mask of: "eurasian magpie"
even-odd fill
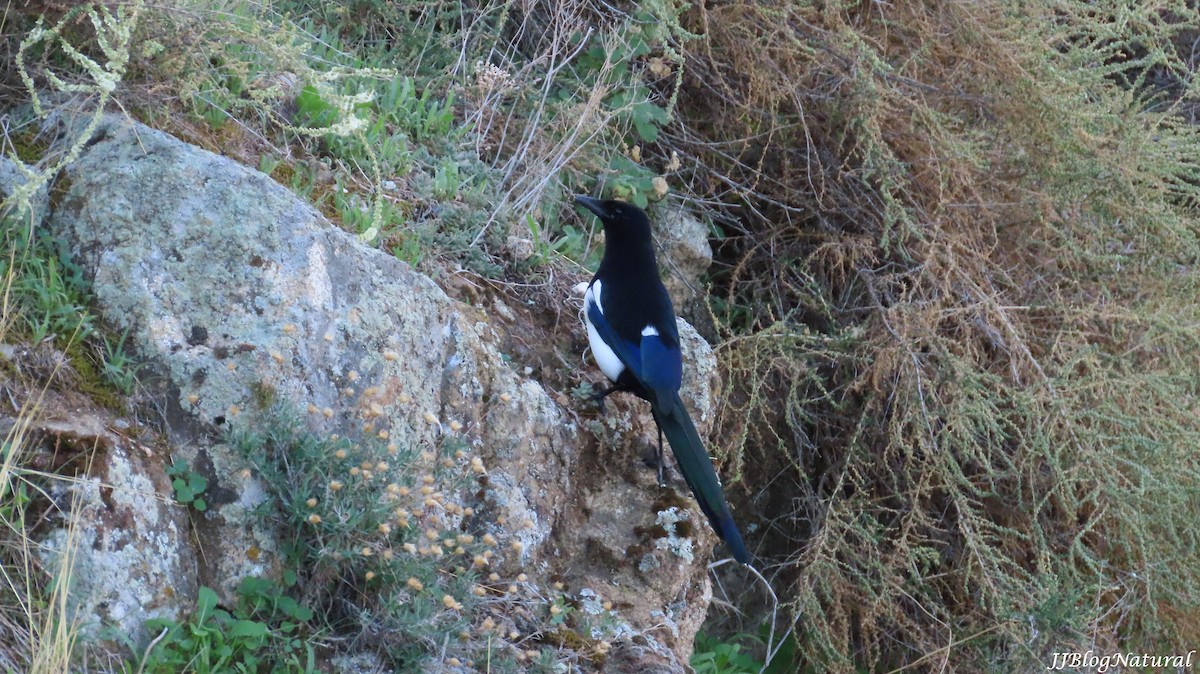
[[[715,531],[730,547],[736,560],[746,565],[750,558],[725,500],[720,483],[703,443],[678,393],[682,379],[682,355],[672,302],[659,276],[647,215],[640,208],[624,202],[576,196],[574,201],[596,215],[603,223],[606,239],[603,260],[585,292],[583,316],[591,349],[598,364],[613,385],[595,397],[602,406],[604,398],[617,391],[630,392],[648,401],[659,432],[658,464],[659,484],[663,484],[662,437],[665,433],[683,476]]]

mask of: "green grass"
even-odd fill
[[[488,277],[499,277],[512,266],[503,253],[509,234],[526,235],[522,222],[531,213],[541,221],[538,245],[553,245],[577,262],[588,262],[594,251],[577,249],[579,238],[566,228],[575,221],[569,195],[602,184],[608,193],[643,204],[662,198],[670,188],[641,150],[671,118],[672,92],[681,80],[675,43],[689,38],[679,26],[675,3],[658,3],[597,33],[580,17],[536,9],[526,16],[508,2],[489,2],[473,9],[413,3],[356,2],[333,10],[320,3],[292,2],[265,7],[235,2],[220,11],[162,12],[141,37],[155,46],[168,41],[163,30],[190,35],[197,46],[185,55],[166,48],[139,52],[138,72],[164,90],[177,90],[183,113],[210,129],[213,149],[241,143],[265,167],[275,167],[282,156],[300,155],[286,169],[270,172],[348,230],[406,260],[450,259]],[[528,43],[513,46],[504,42],[514,21],[526,24]],[[150,101],[147,113],[162,114],[162,101]],[[647,76],[666,67],[670,75]]]
[[[56,339],[64,343],[77,334],[85,338],[96,334],[96,321],[87,309],[87,289],[79,269],[66,258],[59,243],[42,233],[35,233],[29,222],[13,217],[5,217],[0,223],[0,238],[7,253],[5,259],[0,259],[0,273],[13,278],[8,292],[13,309],[11,315],[17,322],[11,327],[34,343]]]
[[[27,220],[11,216],[0,217],[0,245],[7,253],[0,261],[0,276],[9,280],[4,296],[5,312],[3,328],[9,339],[28,344],[50,344],[64,353],[73,369],[81,378],[80,387],[111,405],[120,404],[113,392],[129,394],[136,388],[138,367],[125,348],[125,335],[115,336],[103,327],[90,308],[91,293],[80,269],[69,259],[63,243],[42,232],[34,231]]]

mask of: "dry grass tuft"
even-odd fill
[[[47,388],[67,365],[60,358],[47,374],[41,386],[28,388],[16,382],[14,362],[0,359],[0,389],[5,395],[5,406],[13,405],[15,417],[0,415],[0,520],[0,632],[5,636],[0,642],[0,666],[7,671],[26,671],[32,674],[44,674],[69,671],[74,660],[80,626],[68,606],[77,545],[78,503],[73,499],[68,510],[60,514],[66,523],[66,532],[58,556],[48,556],[40,549],[33,530],[44,517],[44,484],[40,485],[41,479],[56,477],[29,469],[25,461],[33,442],[29,425],[40,413]],[[17,269],[10,259],[0,279],[0,345],[7,345],[16,336],[12,328],[17,321],[9,300]],[[77,337],[77,333],[67,340],[68,345]]]

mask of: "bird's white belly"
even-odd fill
[[[605,313],[599,299],[601,295],[602,285],[600,281],[595,281],[585,292],[584,313],[583,317],[587,330],[589,342],[593,355],[600,368],[609,379],[616,382],[625,367],[613,350],[605,343],[598,333],[588,315],[591,306],[595,304],[599,309],[601,314]]]

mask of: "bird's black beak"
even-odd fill
[[[587,209],[603,220],[609,215],[601,200],[583,195],[576,195],[574,199],[577,204]]]

